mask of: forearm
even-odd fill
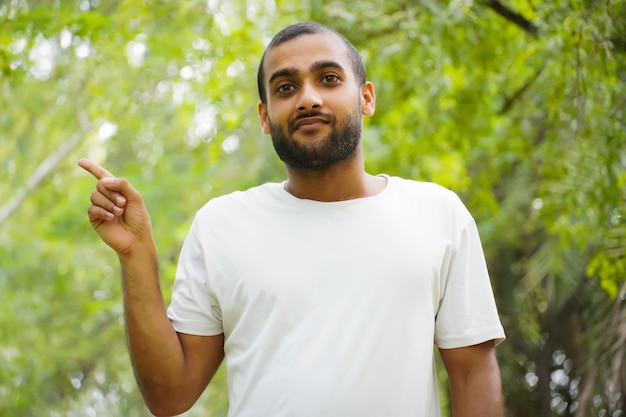
[[[123,283],[125,323],[130,356],[138,384],[148,406],[159,400],[172,397],[178,386],[185,381],[185,357],[178,337],[167,317],[159,283],[157,253],[153,244],[140,248],[131,254],[120,256]]]

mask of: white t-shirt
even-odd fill
[[[296,198],[284,190],[283,184],[272,183],[213,199],[198,212],[182,248],[168,316],[178,332],[199,335],[224,334],[231,417],[344,417],[348,416],[371,417],[439,417],[433,343],[442,348],[463,347],[494,339],[499,343],[505,337],[498,315],[475,222],[458,197],[452,192],[434,184],[388,177],[388,186],[377,196],[338,202],[320,202]]]

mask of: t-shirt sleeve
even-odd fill
[[[479,235],[475,222],[468,211],[459,200],[460,205],[455,222],[457,224],[452,254],[443,283],[443,295],[440,300],[440,305],[437,313],[435,327],[435,342],[440,349],[456,348],[469,346],[492,340],[498,344],[505,339],[505,333],[500,321]]]
[[[211,284],[210,275],[205,252],[200,237],[200,228],[198,216],[196,216],[182,247],[177,268],[170,304],[167,311],[168,317],[177,332],[196,335],[209,336],[223,333],[222,320],[220,307]]]

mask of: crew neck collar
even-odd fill
[[[287,180],[276,184],[279,186],[278,195],[284,200],[297,203],[298,204],[312,205],[327,206],[346,206],[353,205],[368,201],[372,201],[377,199],[388,193],[393,186],[393,178],[386,174],[379,174],[378,176],[386,179],[385,187],[378,193],[372,196],[362,197],[353,199],[325,202],[327,201],[320,201],[297,197],[287,191],[285,187]]]

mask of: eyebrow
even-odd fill
[[[316,72],[320,70],[330,68],[334,68],[341,71],[345,71],[341,65],[335,61],[329,61],[316,61],[311,64],[309,68],[310,72]],[[280,69],[273,73],[272,74],[269,79],[268,84],[271,84],[277,78],[285,76],[287,77],[296,75],[301,72],[296,68],[290,67],[286,68]]]

